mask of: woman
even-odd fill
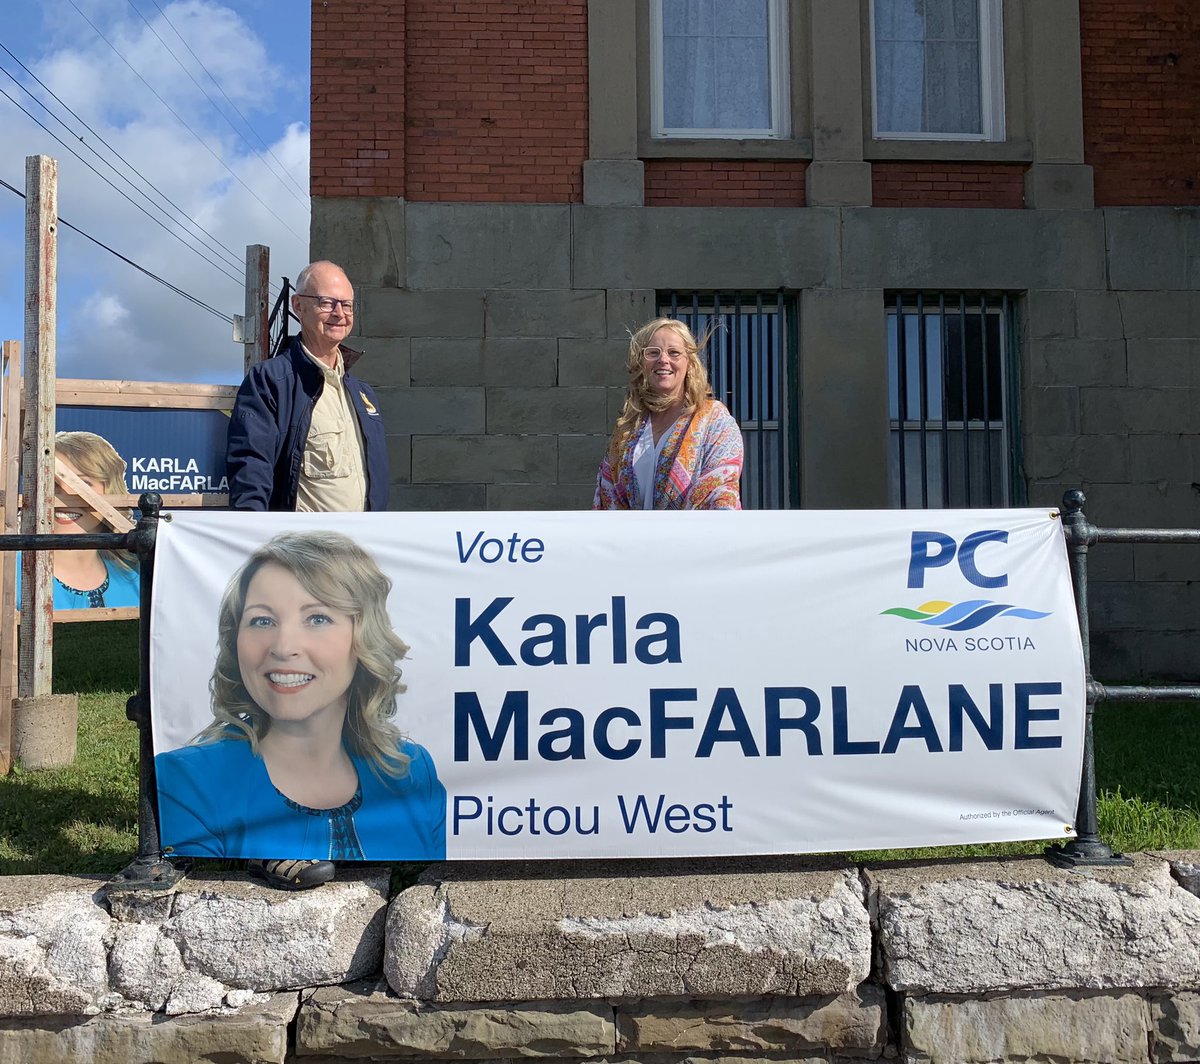
[[[53,610],[139,606],[139,577],[133,556],[123,551],[85,549],[53,551]],[[102,495],[126,494],[125,463],[109,441],[95,433],[84,431],[62,431],[55,435],[55,455],[62,464],[80,476],[86,485]],[[54,512],[53,529],[56,534],[89,534],[108,530],[101,519],[87,509],[57,507]],[[18,568],[17,596],[20,596],[20,572]]]
[[[397,695],[404,691],[397,663],[409,650],[391,627],[385,604],[392,584],[371,557],[349,537],[335,532],[294,532],[277,535],[253,553],[227,586],[218,614],[218,654],[209,685],[214,720],[189,745],[155,757],[163,843],[183,855],[260,858],[281,851],[297,861],[401,859],[430,860],[445,857],[445,792],[427,750],[405,738],[394,722]],[[251,863],[250,872],[264,876],[261,861]],[[314,884],[271,882],[277,886],[303,887]]]
[[[631,338],[628,362],[629,386],[624,407],[617,421],[605,456],[599,470],[593,509],[740,509],[740,480],[744,449],[739,427],[724,405],[712,397],[705,368],[700,360],[698,344],[686,324],[663,316],[641,327]]]

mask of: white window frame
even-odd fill
[[[663,0],[650,0],[650,76],[651,138],[657,139],[786,139],[790,134],[790,84],[787,0],[768,0],[768,48],[770,107],[773,123],[772,127],[753,129],[666,127],[664,121]]]
[[[1003,0],[979,0],[981,133],[941,133],[921,131],[901,132],[880,130],[878,120],[878,99],[876,39],[876,0],[869,0],[869,11],[871,104],[873,135],[876,140],[968,142],[997,142],[1006,140],[1003,29]]]

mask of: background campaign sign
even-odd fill
[[[808,852],[1069,837],[1074,834],[1084,730],[1084,667],[1061,526],[1057,513],[1031,510],[881,512],[316,514],[176,513],[159,531],[152,617],[152,700],[164,844],[180,852],[225,855],[499,858],[679,856]],[[367,669],[340,607],[357,596],[367,614],[386,590],[384,622],[361,621],[360,643],[382,646],[391,628],[409,648],[401,664],[406,690],[393,700],[410,770],[403,781],[379,772],[342,693]],[[343,564],[326,543],[305,562],[263,563],[247,585],[247,558],[282,532],[288,550],[330,531],[344,534],[370,560]],[[242,714],[257,714],[255,745],[214,723],[214,705],[240,683]],[[235,596],[218,668],[218,614],[227,583],[238,573],[244,594]]]
[[[57,431],[83,430],[98,434],[108,440],[126,464],[125,480],[129,493],[157,492],[161,494],[223,493],[228,490],[225,463],[225,453],[229,414],[222,410],[198,408],[172,409],[83,406],[57,406],[56,411]]]

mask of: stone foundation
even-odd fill
[[[171,894],[100,896],[96,877],[0,878],[0,1064],[73,1061],[130,1064],[155,1061],[270,1062],[541,1059],[579,1064],[808,1064],[870,1060],[955,1063],[1073,1061],[1151,1064],[1200,1060],[1200,900],[1190,891],[1200,854],[1138,854],[1131,868],[1062,871],[1036,858],[853,865],[840,859],[436,865],[388,902],[388,869],[363,869],[311,893],[276,893],[239,876],[186,878]]]

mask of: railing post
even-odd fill
[[[1088,521],[1083,511],[1086,498],[1082,491],[1076,489],[1064,493],[1061,511],[1080,631],[1085,672],[1086,704],[1083,762],[1076,822],[1076,838],[1065,844],[1052,844],[1044,853],[1052,863],[1066,867],[1089,865],[1130,865],[1130,859],[1115,852],[1099,837],[1093,732],[1094,706],[1104,688],[1095,682],[1091,673],[1087,565],[1089,548],[1098,541],[1096,528]]]
[[[175,886],[184,873],[163,856],[158,822],[150,694],[150,627],[154,552],[162,502],[160,494],[150,493],[139,497],[140,520],[127,538],[129,547],[138,556],[140,583],[139,616],[139,689],[127,702],[127,717],[137,724],[139,730],[138,853],[134,860],[104,887],[104,891],[165,891]]]

